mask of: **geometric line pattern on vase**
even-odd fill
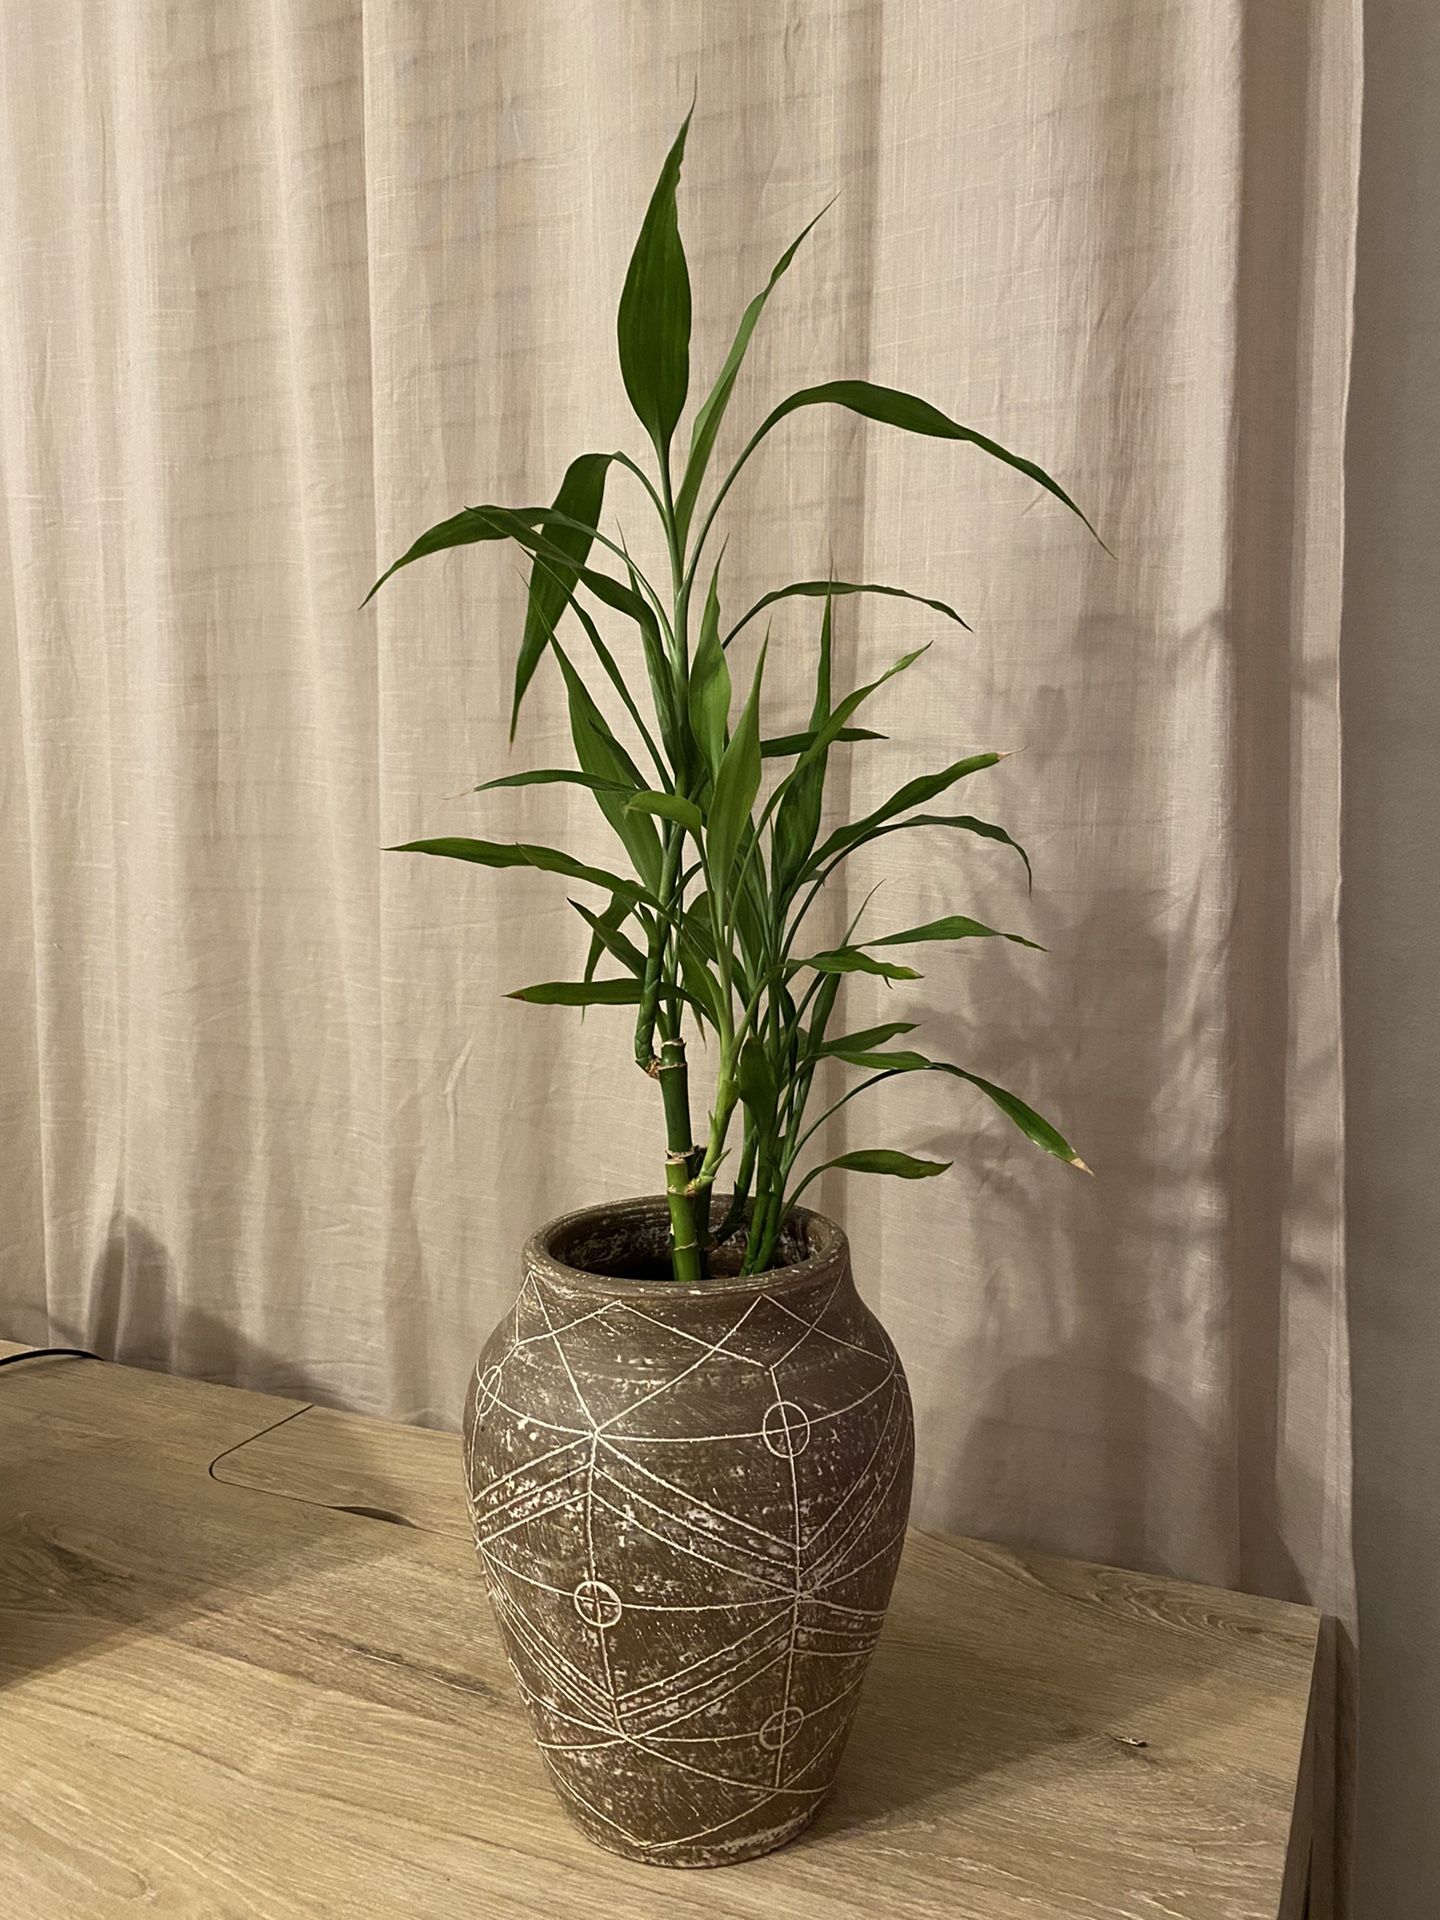
[[[521,1689],[546,1733],[537,1743],[561,1791],[634,1847],[658,1853],[707,1839],[765,1806],[800,1807],[827,1791],[809,1778],[847,1731],[884,1610],[843,1597],[857,1573],[898,1548],[904,1523],[871,1537],[907,1464],[909,1398],[893,1347],[864,1345],[825,1326],[840,1280],[811,1314],[764,1295],[766,1307],[793,1324],[787,1345],[763,1359],[745,1350],[744,1335],[762,1299],[753,1297],[712,1341],[617,1298],[569,1318],[554,1312],[531,1274],[517,1299],[510,1340],[478,1378],[468,1480],[476,1543],[501,1626],[533,1671]],[[724,1818],[709,1818],[657,1844],[632,1833],[588,1794],[567,1761],[619,1749],[726,1791]],[[625,1404],[597,1411],[587,1401],[566,1351],[566,1336],[585,1328],[616,1333],[626,1318],[654,1329],[684,1352],[683,1363]],[[760,1424],[721,1434],[637,1431],[634,1416],[710,1366],[753,1368],[768,1377],[767,1403]],[[764,1456],[788,1481],[788,1525],[780,1532],[704,1497],[663,1467],[699,1445],[734,1447],[738,1464]],[[868,1408],[877,1416],[866,1467],[821,1512],[802,1498],[798,1464],[830,1423]],[[615,1642],[631,1618],[681,1625],[690,1614],[731,1614],[734,1634],[692,1659],[680,1634],[664,1670],[641,1680],[629,1675]],[[815,1340],[875,1361],[879,1375],[846,1405],[815,1410],[800,1403],[783,1370]],[[716,1598],[681,1600],[627,1583],[622,1549],[632,1534],[646,1535],[684,1563],[703,1566]],[[514,1403],[513,1364],[538,1352],[558,1360],[574,1402],[574,1426]],[[474,1451],[484,1418],[502,1411],[536,1447],[477,1487]],[[534,1563],[546,1572],[577,1550],[579,1577],[553,1581],[517,1565],[508,1548],[561,1523],[571,1532]],[[818,1693],[812,1678],[803,1708],[794,1698],[799,1664],[833,1677]],[[722,1725],[716,1710],[742,1696],[755,1704],[744,1725]]]

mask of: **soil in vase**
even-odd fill
[[[466,1409],[465,1454],[472,1521],[495,1615],[541,1753],[567,1813],[597,1843],[636,1859],[671,1866],[712,1866],[750,1858],[786,1842],[814,1819],[834,1780],[902,1551],[914,1456],[907,1383],[890,1339],[854,1289],[845,1234],[824,1217],[798,1210],[781,1269],[681,1288],[665,1278],[666,1204],[657,1198],[586,1210],[551,1223],[528,1243],[520,1294],[482,1352]]]

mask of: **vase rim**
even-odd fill
[[[674,1280],[604,1272],[571,1263],[564,1255],[587,1238],[607,1237],[618,1246],[668,1233],[669,1218],[666,1197],[662,1194],[601,1203],[571,1211],[548,1222],[531,1236],[524,1249],[525,1273],[568,1291],[603,1297],[694,1302],[787,1293],[840,1277],[849,1267],[848,1240],[842,1228],[829,1217],[800,1206],[793,1209],[790,1223],[804,1235],[808,1250],[803,1259],[755,1275],[721,1274],[694,1284],[677,1284]]]

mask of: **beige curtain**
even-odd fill
[[[778,432],[736,500],[726,572],[738,606],[781,580],[828,569],[939,593],[972,618],[973,640],[898,602],[850,603],[839,626],[844,671],[858,680],[922,637],[937,644],[876,711],[894,743],[851,760],[850,808],[968,747],[1022,747],[982,795],[1035,858],[1033,901],[1015,863],[913,836],[853,861],[837,917],[878,880],[893,924],[960,910],[1027,931],[1050,951],[935,955],[916,998],[934,1048],[1031,1096],[1080,1143],[1093,1183],[1046,1159],[949,1084],[847,1106],[834,1146],[904,1143],[960,1162],[944,1183],[829,1186],[865,1287],[903,1349],[920,1416],[917,1520],[1351,1609],[1336,955],[1340,509],[1359,93],[1355,0],[715,0],[711,5],[487,0],[18,0],[0,13],[0,462],[4,472],[1,1200],[3,1331],[430,1423],[454,1423],[473,1352],[509,1296],[526,1230],[563,1208],[660,1184],[659,1113],[629,1059],[625,1015],[521,1008],[503,990],[561,973],[582,946],[561,885],[379,853],[418,831],[495,831],[601,854],[607,835],[582,794],[465,796],[479,778],[568,756],[558,683],[542,674],[513,760],[504,729],[523,592],[515,563],[489,548],[428,562],[355,611],[379,564],[461,503],[547,499],[574,451],[641,445],[614,365],[614,302],[657,164],[699,79],[682,214],[697,296],[696,366],[715,369],[740,309],[799,226],[841,189],[768,314],[733,409],[735,428],[793,387],[847,372],[913,388],[1059,473],[1101,526],[1114,558],[1025,482],[965,452],[811,412]],[[815,620],[783,611],[773,648],[776,721],[800,717]],[[884,999],[857,982],[847,1003],[863,1025]]]

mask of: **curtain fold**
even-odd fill
[[[561,1209],[661,1184],[661,1126],[619,1013],[536,1010],[501,997],[584,951],[560,885],[379,852],[422,831],[542,838],[603,858],[607,829],[566,789],[469,797],[479,779],[570,754],[559,680],[537,678],[512,759],[505,731],[524,591],[516,564],[490,547],[426,562],[356,611],[373,576],[422,528],[468,502],[548,499],[575,451],[643,447],[615,367],[613,316],[627,256],[664,149],[699,82],[681,209],[695,289],[697,385],[717,368],[740,310],[810,215],[841,190],[765,314],[719,452],[791,388],[846,373],[911,388],[1060,474],[1102,530],[1114,557],[1017,476],[959,450],[813,410],[778,430],[733,497],[724,584],[737,609],[784,579],[836,570],[942,595],[973,620],[973,639],[900,602],[848,602],[836,623],[840,673],[857,682],[924,638],[936,645],[876,711],[891,744],[852,755],[835,803],[853,811],[968,747],[1022,747],[973,798],[1030,848],[1037,890],[997,856],[892,840],[849,863],[835,922],[871,889],[891,925],[962,910],[1030,934],[1050,951],[938,955],[916,997],[929,1048],[1020,1091],[1063,1125],[1098,1174],[1085,1183],[948,1087],[891,1087],[835,1124],[832,1151],[894,1141],[959,1162],[945,1182],[824,1184],[910,1371],[920,1428],[917,1521],[1314,1601],[1352,1619],[1336,939],[1341,491],[1359,103],[1356,0],[1039,0],[572,5],[563,0],[250,0],[223,8],[51,0],[0,17],[0,465],[3,469],[0,1200],[4,1332],[429,1423],[454,1424],[474,1352],[511,1293],[526,1232]],[[776,725],[803,717],[817,620],[788,602],[771,653]],[[653,560],[638,504],[615,483],[618,521]],[[883,1017],[880,983],[855,982],[853,1025]]]

